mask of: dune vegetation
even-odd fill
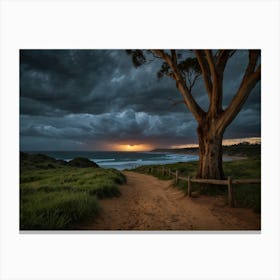
[[[261,160],[259,156],[255,157],[250,157],[246,159],[223,162],[224,167],[225,177],[230,176],[235,179],[256,179],[261,178]],[[256,212],[260,213],[261,209],[261,185],[249,185],[244,184],[240,185],[234,185],[233,191],[234,193],[234,198],[236,207],[252,208]],[[174,173],[177,169],[181,177],[185,177],[190,176],[195,178],[198,168],[198,164],[197,160],[192,162],[169,164],[158,166],[152,166],[153,165],[139,167],[133,170],[141,173],[150,174],[151,167],[152,167],[152,175],[160,179],[167,180],[174,179],[174,176],[170,176],[167,174],[163,175],[160,167],[170,168]],[[198,194],[213,195],[223,195],[226,202],[227,186],[218,186],[212,185],[208,186],[204,184],[192,183],[192,190]],[[178,183],[174,185],[187,193],[187,182],[178,179]]]
[[[34,165],[34,160],[31,168],[26,164],[21,168],[20,181],[20,229],[25,230],[61,230],[74,228],[75,224],[90,218],[94,218],[98,214],[100,207],[98,203],[98,199],[109,197],[120,196],[119,185],[126,181],[125,175],[114,169],[106,169],[89,167],[85,168],[72,167],[62,164],[53,165],[48,169],[48,162],[40,163],[39,167]]]

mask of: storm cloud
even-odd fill
[[[197,142],[196,135],[196,122],[183,103],[173,104],[181,100],[180,94],[172,80],[166,77],[159,80],[156,74],[161,65],[161,61],[157,60],[138,68],[134,67],[129,56],[122,50],[20,50],[20,150],[88,150],[109,149],[111,144],[149,144],[155,147],[166,147]],[[225,138],[236,138],[260,136],[260,106],[261,96],[259,83],[254,89],[239,115],[226,130]],[[229,61],[224,80],[224,107],[228,104],[239,86],[247,61],[247,51],[238,51]],[[208,103],[202,79],[198,81],[194,89],[194,95],[198,103],[207,111]]]

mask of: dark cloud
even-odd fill
[[[49,149],[100,149],[104,148],[104,143],[151,143],[157,146],[177,145],[196,142],[196,123],[192,115],[186,108],[184,104],[173,104],[182,99],[172,80],[166,77],[158,80],[156,74],[161,64],[159,60],[139,68],[133,67],[130,57],[122,50],[21,50],[20,55],[20,107],[21,149],[27,150],[34,149],[40,150]],[[240,113],[227,130],[225,136],[229,138],[255,136],[260,136],[260,85],[257,85]],[[238,87],[248,60],[247,51],[240,51],[231,58],[224,79],[224,107],[228,104]],[[202,80],[199,80],[194,89],[194,95],[199,104],[207,111],[208,101]]]

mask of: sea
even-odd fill
[[[56,159],[62,159],[66,161],[69,161],[74,158],[79,157],[85,157],[96,163],[103,168],[114,168],[120,170],[128,169],[132,169],[140,166],[149,165],[156,165],[173,163],[182,162],[187,162],[191,161],[198,160],[198,155],[177,154],[158,152],[120,152],[98,151],[35,151],[37,152],[32,151],[27,153],[38,153],[45,154],[52,157]]]

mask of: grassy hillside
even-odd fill
[[[51,158],[40,155],[38,156],[32,156],[33,160],[28,159],[21,163],[20,186],[20,228],[24,230],[31,230],[35,229],[39,230],[52,229],[71,229],[77,223],[87,219],[95,217],[100,209],[98,203],[98,199],[120,195],[119,185],[125,182],[125,176],[117,170],[92,167],[82,168],[67,166],[63,163],[57,162]]]
[[[261,155],[261,145],[259,144],[251,144],[244,142],[245,143],[241,143],[228,146],[223,146],[223,154],[225,155],[234,156],[253,157],[257,157]],[[164,149],[156,149],[152,151],[155,152],[165,152],[174,153],[193,154],[198,154],[198,148],[191,148],[171,149],[166,149],[162,148]]]
[[[24,152],[20,152],[20,167],[21,171],[31,170],[42,169],[50,169],[61,168],[67,166],[84,168],[89,167],[99,168],[99,166],[94,162],[86,158],[80,157],[75,158],[67,162],[68,161],[61,160],[57,160],[47,155],[43,154],[29,154]]]
[[[230,176],[235,179],[243,178],[246,179],[254,179],[261,178],[261,161],[259,156],[246,159],[226,162],[224,162],[224,167],[225,177]],[[235,204],[238,207],[252,208],[257,212],[261,212],[261,185],[234,185],[233,187]],[[198,163],[196,160],[195,162],[179,163],[162,165],[174,172],[178,169],[180,176],[185,177],[189,176],[194,177],[196,174],[198,167]],[[192,189],[199,194],[214,195],[224,195],[226,202],[227,186],[219,186],[211,185],[207,188],[205,184],[196,184],[192,183]],[[173,176],[163,175],[162,174],[160,166],[142,166],[133,170],[142,173],[149,173],[149,169],[153,167],[152,175],[162,179],[173,179]],[[177,187],[187,192],[187,182],[179,180]]]

